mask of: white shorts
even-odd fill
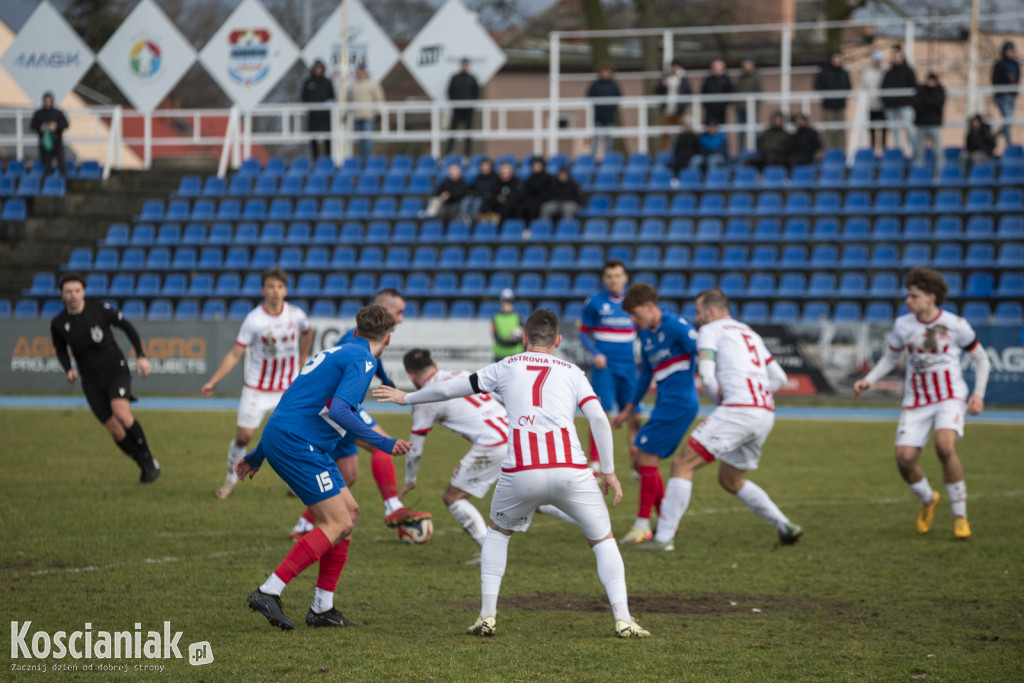
[[[283,392],[274,392],[262,391],[243,385],[238,411],[237,426],[249,429],[255,429],[259,427],[266,415],[274,410],[279,402]]]
[[[963,436],[963,427],[966,410],[966,403],[960,400],[946,400],[934,404],[911,409],[904,409],[900,415],[895,443],[896,446],[907,446],[919,448],[925,447],[933,430],[947,429],[955,431],[958,437]]]
[[[611,531],[610,519],[606,503],[591,469],[585,468],[556,467],[500,473],[491,504],[490,519],[501,528],[514,531],[526,531],[530,526],[534,512],[538,506],[546,504],[554,505],[579,523],[587,540],[599,540],[606,537]]]
[[[762,447],[774,425],[775,415],[773,411],[758,408],[718,407],[692,431],[689,443],[706,461],[719,460],[742,470],[753,470],[758,468]]]
[[[507,444],[502,444],[497,446],[487,447],[475,445],[464,455],[454,470],[450,480],[450,485],[478,498],[483,498],[498,478],[501,470],[501,463],[507,453]]]

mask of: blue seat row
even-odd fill
[[[261,198],[238,199],[226,198],[219,201],[208,198],[197,199],[193,202],[187,199],[173,199],[166,204],[160,199],[146,200],[136,221],[258,221],[267,219],[276,220],[327,220],[380,218],[385,219],[419,217],[423,209],[421,199],[414,197],[395,198],[388,195],[374,199],[355,197],[346,201],[339,198],[326,198],[321,202],[318,198],[306,197],[294,202],[290,199],[279,197],[268,201]]]
[[[64,196],[67,191],[65,179],[60,174],[53,174],[45,177],[38,175],[29,175],[23,176],[16,180],[8,176],[0,177],[0,197],[31,197]]]
[[[23,221],[27,219],[27,204],[24,198],[12,198],[2,202],[2,209],[0,209],[0,220],[7,221]]]
[[[41,178],[45,175],[42,163],[39,159],[35,159],[31,164],[21,160],[13,159],[8,161],[2,173],[0,179],[7,179],[16,182],[25,176]],[[102,176],[102,169],[98,161],[84,160],[79,164],[72,160],[68,160],[65,167],[66,175],[68,179],[100,180]]]

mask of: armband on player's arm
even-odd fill
[[[609,420],[598,400],[588,400],[581,406],[581,410],[589,422],[595,446],[597,450],[602,474],[614,474],[613,436]]]
[[[868,383],[873,384],[885,376],[899,364],[900,353],[887,346],[887,348],[878,362],[864,378]]]
[[[713,403],[717,405],[721,401],[720,392],[720,386],[717,380],[716,371],[716,355],[714,350],[708,349],[699,350],[698,370],[704,395]]]
[[[973,395],[976,395],[983,399],[986,391],[990,370],[990,363],[988,355],[982,345],[976,341],[970,346],[969,355],[974,359],[975,365],[975,381]]]
[[[480,392],[478,378],[475,372],[467,377],[459,377],[448,380],[433,383],[429,386],[408,394],[404,397],[406,405],[435,402],[472,395]]]
[[[788,377],[786,373],[778,362],[772,358],[767,367],[768,376],[772,392],[775,393],[786,384]]]
[[[416,483],[418,471],[425,443],[426,434],[419,434],[413,433],[410,437],[411,448],[406,454],[405,458],[406,468],[406,476],[405,481],[407,485]]]

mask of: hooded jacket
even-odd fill
[[[893,64],[883,77],[882,84],[882,89],[901,89],[917,87],[917,81],[913,70],[905,62],[901,64]],[[886,108],[899,108],[913,105],[915,98],[914,94],[905,96],[883,96],[883,102]]]
[[[991,80],[993,85],[1017,85],[1020,80],[1020,65],[1017,60],[1009,58],[1006,53],[1013,47],[1013,43],[1008,41],[1004,45],[1002,51],[1002,58],[996,62],[993,68]]]
[[[849,75],[846,69],[827,63],[822,68],[815,80],[815,90],[822,91],[846,91],[851,90],[851,83]],[[846,97],[823,99],[823,108],[833,110],[846,109]]]

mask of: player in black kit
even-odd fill
[[[66,308],[51,321],[51,335],[58,359],[66,373],[68,381],[73,383],[80,374],[85,395],[92,411],[108,431],[120,449],[136,462],[141,470],[140,483],[150,483],[160,476],[160,466],[149,450],[142,428],[130,411],[130,401],[135,400],[131,393],[131,374],[125,359],[112,334],[111,326],[117,326],[125,332],[137,354],[137,369],[143,377],[148,376],[150,368],[137,331],[120,313],[108,304],[97,301],[86,301],[84,277],[76,273],[66,273],[60,279],[61,296]],[[79,369],[72,368],[68,351],[69,347]]]

